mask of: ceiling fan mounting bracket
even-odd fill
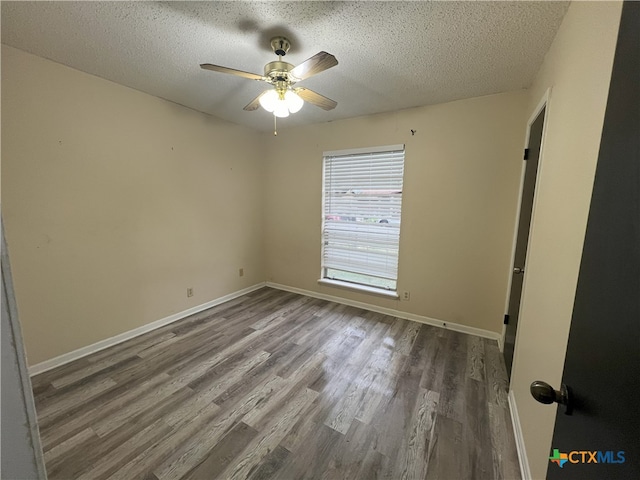
[[[282,36],[272,37],[270,44],[275,54],[281,57],[286,55],[289,50],[291,45],[289,40],[285,37]]]

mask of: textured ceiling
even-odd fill
[[[321,50],[334,54],[340,64],[299,84],[338,101],[337,109],[327,112],[308,104],[298,113],[279,122],[280,128],[408,108],[529,87],[552,41],[569,2],[311,2],[10,2],[2,1],[2,42],[63,64],[233,122],[262,130],[272,129],[271,115],[261,109],[254,112],[243,111],[243,107],[269,85],[264,83],[199,69],[199,63],[212,63],[261,74],[265,63],[277,59],[269,45],[270,37],[285,34],[293,45],[285,60],[296,65]]]

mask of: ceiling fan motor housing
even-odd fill
[[[264,70],[264,76],[270,79],[274,82],[281,81],[289,81],[290,78],[289,73],[294,67],[293,65],[286,62],[278,61],[274,61],[266,64]]]
[[[285,56],[289,50],[291,45],[288,39],[282,36],[278,36],[271,39],[271,46],[275,54],[279,56]]]

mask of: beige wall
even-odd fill
[[[285,129],[267,141],[266,248],[268,280],[273,282],[496,332],[501,331],[521,168],[525,126],[526,92],[515,92],[292,129]],[[400,301],[319,285],[321,245],[322,152],[327,151],[399,143],[406,144],[405,167],[398,289],[411,291],[410,302]]]
[[[3,45],[2,56],[2,110],[3,207],[29,361],[34,364],[116,335],[266,279],[296,287],[330,294],[495,332],[500,332],[519,178],[526,92],[516,92],[283,131],[274,139]],[[318,286],[322,150],[327,150],[406,142],[407,149],[399,289],[411,291],[411,301],[403,302]],[[195,297],[187,299],[186,287],[194,287]],[[245,277],[238,278],[238,267],[245,268]]]
[[[260,134],[177,105],[8,47],[2,46],[2,206],[12,264],[18,305],[30,365],[34,364],[176,313],[264,280],[262,226],[263,170],[259,147]],[[194,287],[194,297],[186,298],[186,287]],[[244,267],[245,277],[239,278],[238,267]]]
[[[536,403],[528,392],[532,380],[540,379],[558,387],[561,380],[582,248],[600,141],[622,3],[574,2],[570,6],[555,40],[531,89],[528,113],[532,113],[547,88],[552,88],[549,104],[530,240],[511,388],[515,397],[533,479],[545,478],[552,438],[556,408]]]

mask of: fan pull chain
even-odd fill
[[[273,115],[274,121],[274,136],[277,136],[277,116],[275,115]]]

